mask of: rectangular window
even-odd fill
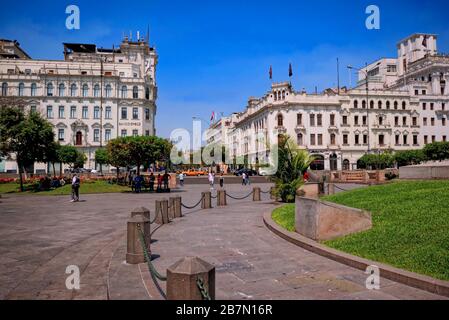
[[[148,130],[146,130],[145,133],[146,136],[150,136],[150,131]]]
[[[84,119],[88,119],[88,106],[83,106],[82,111],[82,118]]]
[[[343,136],[343,143],[344,145],[348,145],[348,136],[349,135],[345,134]]]
[[[417,135],[413,135],[413,143],[415,146],[418,145],[418,136]]]
[[[442,126],[446,126],[446,118],[442,118],[441,122],[442,120]]]
[[[330,124],[331,126],[335,126],[335,116],[336,115],[332,114],[330,116]]]
[[[400,135],[395,135],[395,145],[399,145],[400,143]]]
[[[299,113],[297,115],[297,125],[300,126],[302,125],[302,115],[303,114]]]
[[[315,116],[316,115],[312,114],[310,116],[310,126],[315,126]]]
[[[443,143],[444,142],[447,142],[447,136],[444,135],[442,138]]]
[[[363,144],[366,145],[368,144],[368,135],[364,134],[363,137]]]
[[[359,125],[359,116],[354,116],[354,123],[356,126]]]
[[[322,126],[322,114],[318,114],[317,117],[317,126]]]
[[[105,119],[112,119],[112,111],[110,106],[107,106],[105,110]]]
[[[100,132],[100,130],[98,129],[94,129],[94,142],[99,142]]]
[[[395,126],[399,126],[399,117],[396,116],[395,119]]]
[[[354,141],[355,139],[355,144],[357,145],[361,144],[360,143],[359,135],[357,134],[355,134],[354,139],[355,137]]]
[[[35,113],[37,111],[37,107],[34,105],[33,104],[30,108],[30,112],[33,113]]]
[[[434,103],[430,103],[430,110],[432,110],[433,112],[434,108]]]
[[[65,118],[65,110],[64,106],[59,106],[59,110],[58,115],[59,119],[61,119]]]
[[[137,137],[138,135],[138,130],[133,130],[132,133],[133,137]]]
[[[431,126],[434,126],[435,124],[435,118],[431,118]]]
[[[442,109],[444,112],[445,108],[445,103],[442,103]]]
[[[403,143],[404,145],[408,145],[408,136],[407,135],[403,135]]]
[[[428,144],[428,137],[426,134],[424,137],[424,144]]]
[[[412,120],[412,124],[413,126],[417,126],[417,117],[413,117]]]
[[[65,137],[65,134],[64,129],[58,129],[58,141],[64,141]]]
[[[380,146],[384,146],[384,141],[385,143],[384,139],[384,135],[380,135],[378,136],[379,140],[379,144]]]
[[[424,102],[422,105],[423,110],[426,110],[427,106],[426,102],[425,104]]]
[[[71,119],[75,119],[76,117],[76,106],[71,106],[70,113],[70,117]]]
[[[47,106],[47,117],[48,119],[52,119],[53,117],[53,110],[52,106]]]
[[[100,108],[97,106],[95,106],[94,109],[94,119],[100,119]]]
[[[342,120],[343,118],[342,122],[343,120],[343,125],[347,125],[348,123],[347,119],[348,121],[348,117],[347,116],[343,116]]]
[[[427,126],[427,118],[425,118],[427,117],[423,118],[423,126]]]
[[[434,134],[432,137],[432,143],[436,142],[436,137]]]
[[[311,145],[315,145],[316,143],[315,138],[315,134],[311,134],[310,137]]]
[[[407,124],[407,118],[405,117],[403,117],[403,126],[406,126]]]
[[[365,127],[367,124],[367,116],[363,116],[362,118],[362,122]]]
[[[145,120],[150,120],[150,110],[151,109],[147,108],[145,110]]]
[[[105,132],[105,141],[107,142],[111,140],[111,129],[106,129]]]
[[[121,137],[126,137],[127,135],[127,130],[126,129],[122,129],[121,132]]]
[[[138,108],[133,108],[133,120],[138,120],[139,118],[138,112]]]
[[[122,107],[121,110],[121,119],[125,119],[129,118],[127,116],[127,109],[126,107]]]
[[[323,144],[323,135],[322,134],[318,134],[318,145],[322,146],[321,145]]]

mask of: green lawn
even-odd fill
[[[272,218],[276,223],[284,228],[289,231],[294,232],[295,230],[295,204],[288,204],[274,210],[272,214]]]
[[[129,192],[131,188],[113,184],[109,184],[104,181],[96,181],[89,183],[82,183],[80,189],[80,194],[110,193],[114,193]],[[0,184],[0,194],[23,194],[28,195],[32,194],[39,195],[71,195],[71,186],[69,185],[56,189],[48,191],[44,191],[40,192],[32,191],[19,192],[20,186],[18,183],[8,183],[4,184]]]
[[[367,231],[323,243],[333,248],[376,261],[443,280],[449,280],[449,181],[403,181],[346,192],[324,198],[322,199],[353,207],[367,210],[372,213],[373,228]],[[288,205],[274,212],[273,217],[278,223],[285,226],[289,229],[294,225],[294,206]]]

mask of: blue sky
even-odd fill
[[[273,66],[273,81],[288,81],[288,64],[292,62],[294,74],[292,82],[296,90],[304,88],[313,92],[316,85],[319,91],[336,84],[336,57],[341,61],[341,85],[349,84],[349,75],[345,65],[360,66],[381,57],[396,57],[396,42],[414,32],[435,33],[439,35],[439,51],[449,53],[449,2],[445,0],[421,1],[348,1],[301,1],[297,0],[273,1],[258,0],[222,1],[209,0],[161,1],[152,0],[119,2],[111,1],[59,1],[11,1],[2,3],[0,15],[0,38],[17,39],[25,50],[34,58],[62,59],[62,42],[76,42],[95,43],[100,46],[111,47],[120,43],[123,33],[140,31],[144,33],[150,25],[150,43],[156,47],[160,57],[157,72],[159,90],[158,111],[156,126],[159,135],[167,137],[174,128],[192,128],[192,115],[209,120],[212,110],[217,114],[243,110],[249,96],[259,97],[269,90],[270,82],[268,75],[269,65]],[[71,4],[79,5],[81,13],[81,29],[69,31],[65,27],[65,7]],[[380,7],[381,14],[381,30],[367,30],[365,26],[365,8],[372,3]]]

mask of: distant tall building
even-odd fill
[[[308,94],[304,91],[295,91],[289,82],[273,84],[269,92],[259,98],[250,98],[244,111],[233,115],[227,119],[228,123],[226,130],[218,130],[227,136],[218,138],[211,127],[208,136],[216,141],[222,141],[228,148],[231,158],[236,159],[247,157],[249,163],[255,164],[260,153],[269,155],[270,151],[264,142],[280,134],[287,134],[295,140],[297,145],[315,156],[317,160],[313,163],[312,168],[318,170],[348,170],[357,169],[359,159],[367,152],[376,153],[388,150],[392,151],[418,149],[433,141],[447,141],[449,137],[449,56],[437,52],[437,36],[432,34],[415,34],[399,42],[397,58],[379,60],[359,70],[359,81],[354,89],[327,89],[321,94]],[[368,98],[366,90],[366,80],[368,80]],[[271,140],[271,144],[278,142]],[[262,136],[266,139],[257,139]]]
[[[118,48],[102,49],[93,44],[84,44],[64,43],[64,60],[34,60],[22,49],[17,41],[0,40],[0,77],[1,91],[0,100],[4,104],[10,102],[21,106],[27,111],[38,111],[53,124],[57,141],[64,145],[74,145],[87,155],[85,168],[98,169],[94,159],[95,151],[101,146],[105,146],[109,140],[122,136],[152,135],[156,134],[155,125],[157,90],[156,79],[157,53],[146,40],[131,41],[125,37]],[[18,172],[14,159],[3,159],[0,163],[0,172]],[[27,171],[38,173],[48,172],[48,164],[36,164]]]

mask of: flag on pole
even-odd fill
[[[210,120],[212,123],[215,119],[215,113],[213,110],[211,116]]]
[[[272,66],[270,65],[269,73],[270,81],[272,78],[273,74],[272,70]]]
[[[291,62],[289,65],[289,77],[292,77],[293,73],[292,66]]]

